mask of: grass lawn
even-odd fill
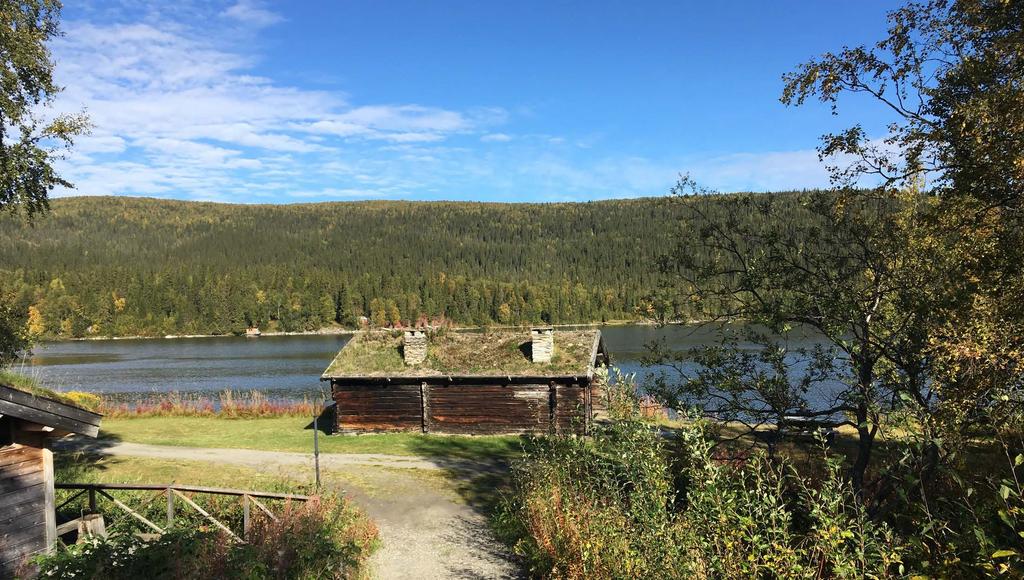
[[[313,448],[313,431],[307,428],[311,419],[291,417],[240,419],[171,416],[169,417],[113,418],[103,419],[101,436],[128,442],[162,445],[217,448],[238,448],[311,453]],[[387,454],[455,459],[506,460],[520,454],[525,438],[517,436],[449,436],[408,433],[343,435],[320,436],[320,452],[328,453]]]
[[[309,493],[312,483],[309,477],[303,477],[301,473],[281,471],[277,472],[232,465],[218,464],[213,468],[213,464],[203,461],[170,460],[135,457],[96,456],[78,453],[55,453],[55,473],[57,480],[62,482],[131,483],[157,484],[174,483],[203,486],[300,493]],[[58,495],[69,493],[58,490]]]

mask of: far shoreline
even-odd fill
[[[127,340],[160,340],[214,338],[246,338],[254,340],[265,337],[300,336],[330,336],[349,335],[370,330],[400,330],[404,329],[390,327],[370,329],[363,328],[326,327],[315,330],[303,331],[266,331],[257,336],[247,336],[243,333],[207,334],[132,335],[128,336],[98,336],[59,338],[42,338],[36,343],[58,343],[88,341]],[[602,322],[563,324],[551,325],[555,328],[579,328],[635,326],[656,326],[695,325],[712,321],[688,320],[679,320],[664,322],[645,320],[615,320]],[[456,326],[451,328],[457,331],[483,328],[492,329],[527,328],[529,325],[490,325],[485,327],[475,326]]]

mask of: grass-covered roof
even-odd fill
[[[402,331],[375,331],[358,333],[344,346],[323,374],[323,378],[328,378],[462,376],[586,376],[592,369],[593,359],[600,336],[600,330],[555,330],[554,335],[554,352],[550,363],[533,363],[531,359],[531,339],[529,329],[503,329],[497,330],[454,331],[448,330],[432,331],[428,333],[427,357],[424,363],[417,365],[405,365],[402,352],[403,336]]]
[[[86,410],[92,410],[83,405],[81,401],[73,397],[69,397],[61,393],[42,387],[36,379],[16,372],[4,369],[0,369],[0,385],[22,391],[36,397],[40,397],[50,399],[57,402],[82,408]]]

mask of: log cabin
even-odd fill
[[[555,330],[549,326],[529,329],[476,330],[472,331],[432,330],[381,331],[357,333],[340,351],[320,379],[330,382],[338,433],[402,431],[455,434],[563,433],[588,434],[595,415],[605,408],[603,384],[595,370],[609,363],[600,330]]]
[[[51,440],[71,434],[95,437],[98,433],[101,416],[74,405],[0,384],[0,578],[12,578],[27,559],[37,554],[51,550],[56,542],[56,518],[54,500],[54,480],[53,457],[50,447]]]

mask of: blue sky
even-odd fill
[[[790,109],[780,104],[781,75],[816,53],[880,39],[892,2],[699,2],[411,1],[148,3],[125,1],[67,3],[64,15],[65,36],[53,44],[59,82],[67,88],[58,101],[58,111],[87,110],[95,126],[91,135],[81,139],[60,168],[78,187],[57,195],[134,195],[249,203],[371,199],[514,201],[575,201],[665,194],[680,172],[690,172],[702,185],[722,191],[758,191],[827,186],[827,175],[814,150],[820,135],[860,121],[872,136],[884,137],[885,112],[865,99],[842,101],[838,118],[818,103]]]

